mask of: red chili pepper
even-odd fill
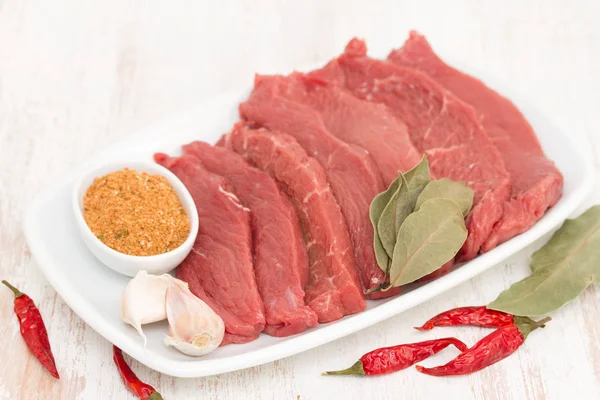
[[[125,361],[121,349],[113,345],[113,359],[118,369],[123,381],[131,392],[138,396],[142,400],[161,400],[164,398],[153,387],[143,382],[138,378]]]
[[[542,326],[552,319],[548,317],[538,322],[533,321],[528,318],[514,316],[514,324],[502,326],[483,338],[471,348],[457,356],[456,358],[444,365],[432,368],[427,368],[420,366],[416,366],[417,370],[422,373],[435,376],[458,375],[469,374],[483,369],[507,357],[513,353],[523,344],[529,333]]]
[[[409,367],[415,363],[421,361],[451,345],[453,345],[461,351],[465,351],[469,348],[464,343],[457,339],[453,338],[441,338],[443,339],[432,340],[377,349],[365,354],[353,365],[349,368],[344,370],[323,372],[324,375],[378,375],[398,371]]]
[[[439,314],[430,319],[422,327],[414,327],[418,330],[430,330],[437,326],[473,325],[483,327],[499,327],[513,323],[513,315],[499,311],[488,309],[484,306],[477,306],[473,307],[461,307],[452,309]]]
[[[33,300],[27,295],[21,292],[3,279],[2,283],[12,290],[15,296],[14,305],[14,311],[20,323],[20,332],[29,349],[40,362],[56,379],[60,379],[50,345],[46,328],[41,315]]]

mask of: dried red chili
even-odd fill
[[[464,343],[457,339],[453,338],[441,338],[443,339],[432,340],[377,349],[365,354],[353,365],[349,368],[344,370],[323,372],[324,375],[378,375],[398,371],[409,367],[415,363],[421,361],[451,345],[453,345],[461,351],[466,351],[468,347]]]
[[[430,330],[437,326],[473,325],[483,327],[499,327],[513,323],[513,315],[499,311],[488,309],[484,306],[476,306],[472,307],[461,307],[452,309],[441,313],[433,317],[420,327],[414,327],[418,330]]]
[[[417,370],[422,373],[435,376],[459,375],[468,374],[481,370],[507,357],[513,353],[523,344],[529,333],[542,326],[552,319],[548,317],[538,322],[533,321],[528,318],[514,316],[514,323],[502,326],[483,338],[470,349],[462,353],[445,365],[431,368],[427,368],[420,366],[416,366]]]
[[[143,382],[138,378],[125,361],[121,349],[113,345],[113,359],[124,382],[128,389],[142,400],[161,400],[164,398],[153,387]]]
[[[27,295],[21,292],[5,280],[1,282],[12,290],[15,296],[14,305],[14,311],[20,323],[20,332],[29,349],[40,362],[56,379],[60,379],[50,345],[46,328],[42,318],[41,314],[32,299]]]

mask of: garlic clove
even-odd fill
[[[207,304],[192,293],[186,283],[170,276],[166,294],[166,311],[169,324],[169,336],[165,336],[164,341],[165,345],[174,347],[182,353],[194,356],[200,356],[210,353],[218,347],[223,340],[225,329],[223,320]]]
[[[123,292],[121,300],[121,314],[123,321],[133,326],[143,338],[145,347],[147,343],[147,339],[142,329],[143,324],[151,323],[164,320],[167,316],[165,303],[166,299],[166,292],[170,281],[169,279],[170,275],[166,274],[159,276],[147,274],[147,271],[140,271],[128,283]]]

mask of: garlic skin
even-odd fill
[[[165,336],[164,341],[165,345],[174,347],[182,353],[193,356],[199,356],[207,354],[218,348],[223,339],[225,330],[224,323],[220,316],[213,311],[209,306],[190,291],[187,283],[169,276],[169,283],[166,293],[166,312],[169,325],[169,336]]]
[[[170,281],[169,279],[170,275],[166,274],[160,276],[148,274],[145,270],[137,272],[135,277],[130,280],[123,292],[121,300],[121,316],[123,321],[133,326],[143,338],[145,348],[147,343],[147,339],[142,329],[142,325],[163,320],[167,318],[165,302],[167,289]]]

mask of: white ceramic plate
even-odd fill
[[[564,194],[561,200],[531,229],[488,253],[478,257],[443,277],[392,299],[374,302],[369,300],[366,311],[332,323],[320,325],[304,333],[289,338],[276,338],[264,335],[249,344],[225,346],[202,358],[191,358],[163,345],[162,339],[167,330],[166,322],[152,324],[145,327],[149,345],[144,349],[141,339],[134,329],[122,322],[119,313],[120,296],[128,278],[107,268],[88,251],[78,233],[71,208],[70,195],[73,183],[80,172],[111,160],[150,160],[154,151],[162,151],[172,154],[178,153],[179,146],[192,140],[216,141],[237,119],[237,105],[248,95],[248,90],[223,95],[180,114],[158,125],[151,127],[104,151],[56,183],[29,207],[25,220],[25,233],[31,250],[45,276],[65,301],[83,320],[104,337],[147,366],[163,373],[180,377],[199,377],[237,370],[280,359],[324,344],[372,325],[417,305],[473,277],[519,251],[556,227],[575,210],[591,189],[593,182],[593,169],[585,153],[566,135],[559,131],[540,113],[503,85],[495,84],[482,73],[473,73],[514,101],[533,125],[547,155],[555,161],[565,178]]]

